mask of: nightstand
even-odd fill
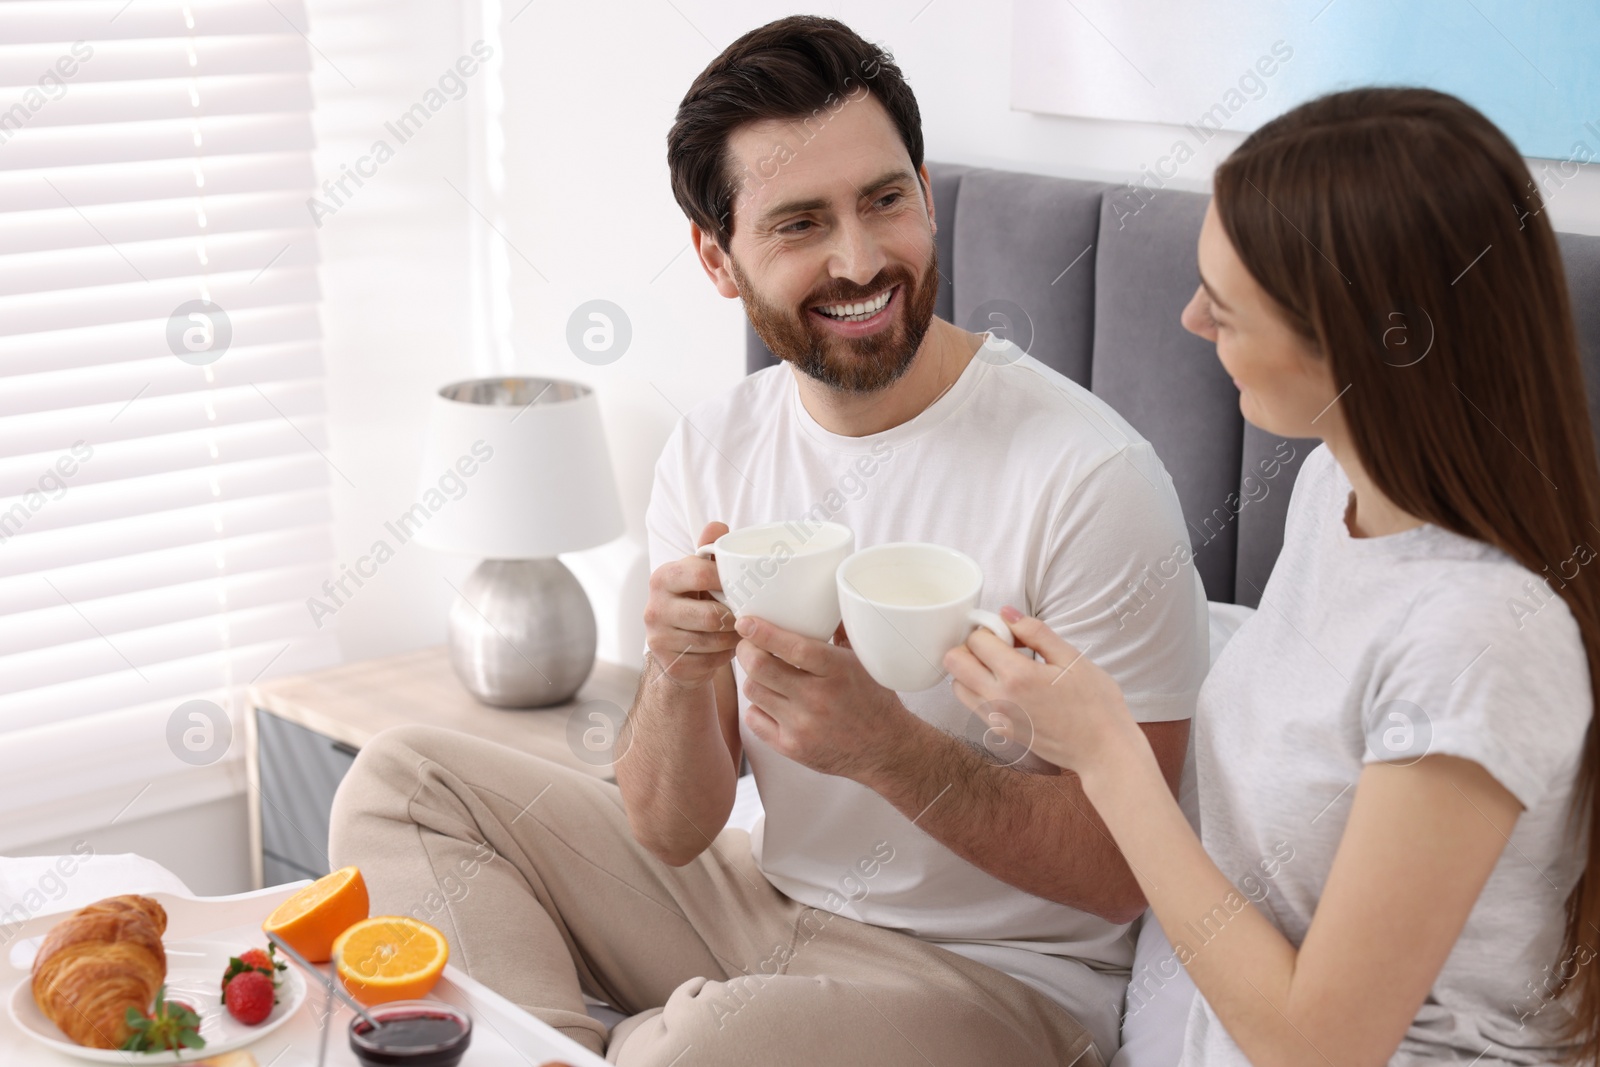
[[[376,733],[392,725],[419,723],[459,730],[615,781],[606,754],[621,716],[632,706],[640,671],[600,660],[572,702],[539,709],[503,709],[483,705],[470,695],[454,673],[446,646],[442,645],[263,682],[251,687],[245,725],[252,885],[258,887],[326,875],[329,816],[334,793],[361,746]]]

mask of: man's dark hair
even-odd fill
[[[814,16],[789,16],[750,31],[728,46],[696,79],[681,102],[668,137],[668,161],[674,195],[685,214],[727,250],[732,233],[732,207],[736,186],[728,171],[727,146],[730,134],[743,124],[772,119],[802,120],[805,129],[827,121],[846,101],[863,99],[868,91],[888,110],[916,171],[922,167],[924,150],[918,105],[893,58],[837,20]]]

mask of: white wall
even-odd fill
[[[240,794],[207,804],[188,807],[147,818],[127,818],[81,833],[44,841],[10,853],[17,855],[48,856],[82,852],[80,843],[86,842],[96,857],[132,853],[153,859],[178,876],[196,895],[223,895],[245,891],[249,886],[249,858],[244,795]]]
[[[415,503],[426,411],[432,391],[447,381],[475,376],[469,341],[468,251],[471,210],[459,194],[469,191],[466,160],[469,100],[450,101],[403,145],[385,126],[417,102],[466,48],[463,5],[424,0],[310,0],[311,40],[318,50],[314,76],[319,171],[326,180],[357,164],[381,138],[396,152],[320,226],[330,457],[342,473],[331,478],[338,561],[352,564],[385,534],[383,524]],[[407,544],[332,617],[346,660],[363,659],[441,642],[452,591],[445,578],[458,584],[471,562],[437,555]]]

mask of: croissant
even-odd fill
[[[39,1009],[74,1042],[91,1048],[118,1049],[131,1034],[125,1018],[129,1006],[141,1013],[147,1012],[166,976],[167,965],[162,939],[168,916],[159,903],[144,896],[122,895],[98,901],[59,921],[48,933],[33,964],[32,992]]]

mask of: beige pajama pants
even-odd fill
[[[633,839],[617,787],[583,773],[461,733],[421,725],[386,729],[365,746],[335,796],[330,849],[333,864],[359,866],[371,894],[372,914],[408,914],[437,926],[449,941],[452,964],[614,1063],[636,1066],[787,1065],[1102,1067],[1088,1031],[1055,1002],[1017,979],[909,935],[799,904],[772,887],[752,860],[748,833],[726,828],[698,858],[681,868],[662,863]],[[630,1016],[610,1033],[585,1010],[584,992]]]

